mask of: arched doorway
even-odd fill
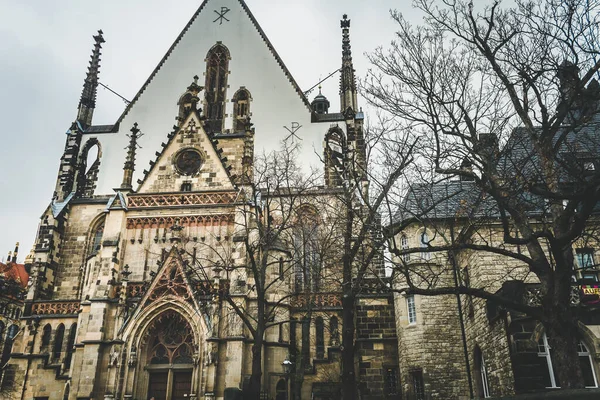
[[[187,400],[192,392],[192,380],[194,365],[194,342],[192,328],[186,319],[179,313],[172,311],[167,311],[156,317],[145,334],[146,364],[144,368],[149,375],[148,394],[147,399],[164,400]]]

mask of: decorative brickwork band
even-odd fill
[[[127,221],[127,229],[171,227],[177,222],[181,226],[213,226],[230,224],[234,222],[234,214],[214,214],[212,215],[173,216],[161,217],[150,217],[128,218]]]
[[[300,294],[292,298],[290,302],[291,307],[298,308],[308,308],[309,305],[314,308],[335,308],[342,307],[342,299],[341,294],[331,293],[321,293],[317,294],[308,295],[304,294]]]
[[[58,301],[54,302],[32,303],[31,315],[67,315],[78,314],[80,306],[80,301]]]
[[[177,194],[155,195],[133,195],[128,197],[129,203],[129,208],[154,208],[180,206],[211,205],[232,204],[236,199],[236,193],[231,192],[227,193],[220,192],[218,193]]]

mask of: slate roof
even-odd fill
[[[474,181],[462,181],[449,179],[436,183],[417,183],[410,187],[403,201],[401,208],[394,217],[395,222],[410,219],[440,219],[466,217],[472,218],[477,217],[495,218],[500,216],[499,209],[494,199],[486,196]],[[497,166],[500,174],[504,176],[505,183],[512,196],[519,196],[519,203],[525,206],[525,211],[531,216],[540,215],[544,207],[545,199],[530,192],[533,185],[544,185],[544,177],[539,168],[541,163],[534,150],[531,134],[526,128],[517,128],[497,156]],[[595,164],[595,170],[600,170],[600,112],[589,121],[576,128],[569,126],[560,129],[553,139],[554,145],[559,147],[556,163],[561,172],[563,181],[576,189],[578,182],[583,183],[590,178],[585,175],[583,163],[589,161]],[[540,134],[539,127],[533,134]],[[600,202],[596,208],[600,212]],[[563,142],[558,144],[559,137]]]

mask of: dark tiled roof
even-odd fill
[[[94,125],[85,129],[84,133],[88,134],[105,133],[113,133],[114,131],[115,125]]]
[[[317,113],[313,114],[313,122],[334,122],[345,121],[345,116],[341,113],[315,114]]]
[[[395,216],[394,221],[413,219],[438,219],[464,217],[482,217],[493,218],[501,216],[496,202],[492,197],[487,197],[474,181],[445,180],[437,183],[417,183],[410,187],[403,202],[402,207]],[[539,128],[532,132],[524,128],[517,128],[512,133],[510,138],[496,157],[499,175],[504,177],[503,190],[509,192],[511,196],[518,198],[518,205],[525,207],[524,211],[531,216],[540,215],[545,205],[544,198],[531,193],[536,185],[542,187],[546,184],[541,168],[540,158],[533,147],[533,138],[541,132]],[[587,178],[583,170],[583,162],[589,160],[594,162],[596,170],[600,169],[600,114],[597,114],[591,121],[576,128],[566,126],[558,131],[553,140],[554,145],[558,147],[556,165],[560,170],[561,180],[577,189],[579,183],[585,183]],[[597,207],[600,212],[600,202]]]

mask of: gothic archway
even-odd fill
[[[140,359],[143,372],[148,382],[145,388],[139,388],[146,393],[146,398],[154,398],[158,400],[188,400],[193,391],[193,385],[194,369],[197,364],[196,360],[198,356],[193,329],[187,319],[181,314],[173,310],[166,310],[152,320],[142,337],[140,348]]]

